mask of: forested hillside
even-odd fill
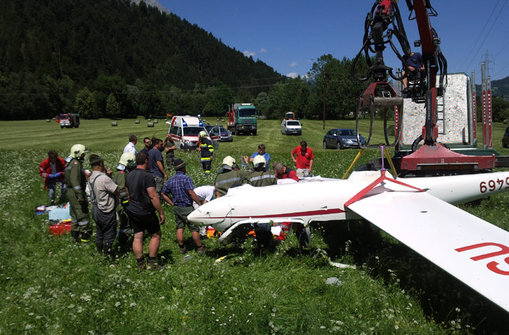
[[[271,68],[262,62],[245,57],[242,53],[227,46],[209,33],[172,14],[162,13],[156,8],[148,7],[142,2],[138,5],[132,4],[127,0],[1,0],[0,5],[0,113],[1,119],[25,119],[51,117],[59,113],[77,110],[87,117],[146,115],[158,115],[186,110],[203,110],[191,96],[198,91],[204,94],[206,89],[214,88],[215,93],[223,91],[222,104],[231,103],[234,96],[241,94],[244,99],[251,100],[261,91],[283,78]],[[213,109],[224,108],[217,106],[209,106]]]

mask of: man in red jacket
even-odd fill
[[[39,168],[40,174],[43,178],[44,184],[44,189],[49,189],[49,197],[51,204],[55,203],[56,184],[60,184],[61,191],[60,194],[60,199],[59,197],[61,203],[65,201],[66,187],[64,177],[64,172],[66,167],[66,163],[64,159],[58,157],[58,153],[54,150],[50,150],[48,153],[48,158],[41,162]]]
[[[296,172],[299,178],[307,177],[311,175],[312,165],[313,167],[314,154],[312,149],[308,147],[306,141],[301,141],[301,145],[294,148],[291,154],[292,160],[296,163],[296,167],[297,171]]]

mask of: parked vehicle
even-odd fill
[[[286,112],[285,115],[284,119],[287,120],[295,120],[297,119],[295,113],[293,112]]]
[[[197,149],[197,145],[199,140],[199,135],[200,131],[206,131],[202,121],[197,117],[187,115],[185,116],[172,116],[171,122],[167,122],[170,126],[168,132],[171,136],[177,148],[184,150],[192,150]]]
[[[228,123],[228,128],[232,133],[236,135],[243,134],[250,134],[257,135],[257,111],[253,103],[235,103],[230,110],[226,115],[229,118]]]
[[[505,133],[503,137],[502,144],[504,148],[508,148],[509,146],[509,127],[507,127],[505,131]]]
[[[205,123],[204,126],[209,134],[211,130],[211,129],[215,126],[208,123]]]
[[[302,133],[302,126],[299,120],[283,120],[281,124],[281,133],[285,135],[301,135]]]
[[[346,148],[358,148],[361,146],[366,144],[365,138],[360,135],[360,144],[358,143],[356,131],[352,129],[335,128],[328,131],[325,135],[323,139],[323,148],[335,148],[339,150]]]
[[[233,140],[232,132],[226,129],[222,126],[218,125],[219,126],[214,126],[210,129],[209,134],[213,138],[217,136],[219,141],[224,142],[232,142]]]
[[[67,113],[63,114],[60,114],[56,119],[56,120],[60,125],[61,128],[78,128],[80,124],[79,114],[73,113]]]

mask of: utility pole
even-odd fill
[[[476,94],[476,88],[475,75],[475,71],[472,71],[471,83],[472,97],[472,101],[473,109],[472,113],[473,135],[474,142],[477,138],[477,115]]]
[[[484,61],[481,65],[482,83],[482,96],[483,110],[482,114],[483,120],[483,149],[493,148],[492,133],[492,111],[491,82],[491,77],[486,75],[486,64]]]

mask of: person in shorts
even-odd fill
[[[138,270],[141,271],[146,268],[146,263],[143,253],[143,246],[144,232],[146,231],[150,234],[151,238],[149,245],[149,253],[148,266],[156,270],[161,268],[157,261],[157,257],[161,239],[161,234],[160,225],[164,224],[165,220],[165,216],[157,193],[154,179],[152,175],[148,170],[148,158],[147,154],[143,152],[139,152],[136,156],[136,161],[137,167],[126,176],[126,191],[129,201],[126,211],[134,231],[133,248],[133,252],[137,261]],[[155,215],[157,210],[159,218]]]
[[[166,183],[161,193],[164,200],[173,206],[176,224],[176,236],[179,246],[181,255],[187,252],[184,242],[184,229],[186,224],[190,230],[193,240],[196,245],[198,254],[203,254],[205,251],[205,247],[201,242],[198,225],[192,224],[187,220],[187,216],[194,210],[193,201],[199,205],[203,202],[199,199],[194,191],[194,185],[192,180],[186,173],[186,164],[182,159],[176,158],[173,163],[173,166],[176,172]],[[171,193],[171,199],[169,196]]]

